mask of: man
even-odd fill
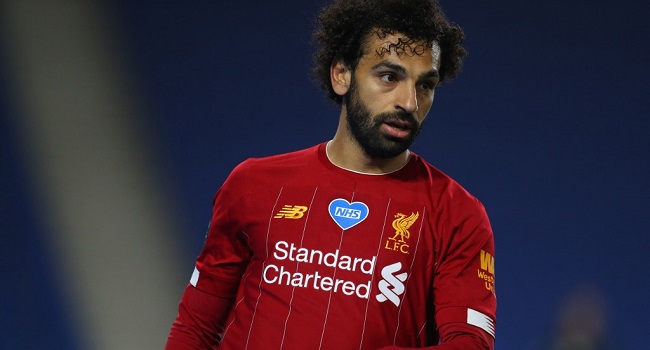
[[[167,349],[404,349],[413,348],[452,349],[493,349],[496,305],[494,282],[494,248],[492,231],[483,206],[454,181],[408,149],[419,131],[432,104],[436,86],[458,74],[465,52],[461,46],[462,30],[447,21],[434,0],[337,0],[321,12],[315,38],[320,47],[316,55],[316,75],[333,100],[342,105],[337,130],[331,141],[298,152],[246,161],[236,167],[214,197],[213,215],[206,241],[179,307],[179,313],[169,335]]]

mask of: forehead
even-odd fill
[[[383,33],[380,31],[373,31],[367,37],[364,46],[362,59],[368,59],[372,61],[384,60],[397,61],[416,61],[427,66],[425,69],[439,69],[441,51],[439,45],[434,41],[430,42],[413,40],[400,33]]]

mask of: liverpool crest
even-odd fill
[[[409,247],[408,240],[410,237],[410,233],[409,229],[419,217],[419,213],[415,212],[408,216],[402,213],[397,213],[392,223],[393,230],[395,228],[395,233],[393,237],[389,237],[386,243],[385,248],[390,250],[399,251],[405,254],[409,254]]]

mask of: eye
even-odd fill
[[[380,79],[385,82],[390,83],[395,82],[397,81],[397,77],[396,74],[392,73],[384,73],[380,74]]]
[[[420,84],[420,88],[423,90],[430,91],[434,90],[437,84],[435,82],[431,81],[425,81]]]

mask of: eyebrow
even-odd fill
[[[370,68],[374,70],[382,68],[387,68],[395,71],[401,74],[406,75],[406,70],[403,66],[393,63],[387,61],[383,61]],[[418,77],[418,80],[433,78],[439,78],[439,71],[436,69],[432,69],[422,74]]]

